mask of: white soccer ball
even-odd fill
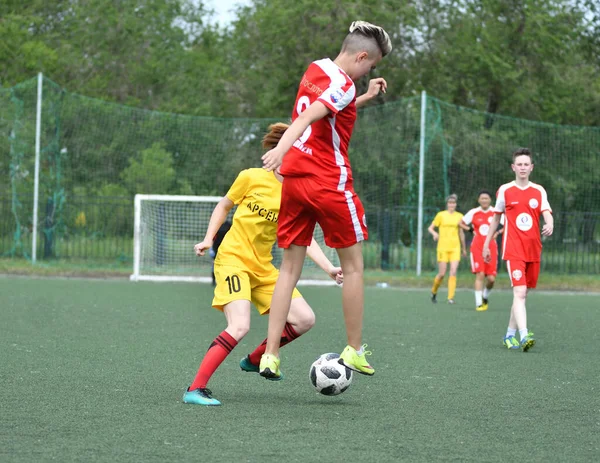
[[[336,395],[340,394],[348,389],[352,382],[353,371],[338,363],[340,355],[336,353],[327,353],[322,355],[310,366],[309,378],[314,388],[320,393],[324,395]]]

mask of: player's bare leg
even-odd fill
[[[293,328],[298,335],[302,335],[311,329],[315,323],[315,314],[305,299],[301,297],[290,300],[291,303],[287,321]]]
[[[365,352],[362,343],[362,334],[364,311],[364,262],[362,252],[362,243],[358,243],[347,248],[339,248],[337,251],[344,276],[344,283],[342,291],[342,301],[348,344],[340,356],[340,363],[353,370],[366,375],[373,375],[374,371],[365,358],[371,352]]]
[[[286,323],[290,310],[292,294],[295,287],[300,277],[306,254],[306,246],[301,246],[291,245],[288,249],[284,249],[283,257],[279,276],[274,291],[271,304],[268,327],[267,343],[265,353],[262,357],[260,364],[260,375],[269,378],[277,378],[280,376],[279,367],[279,356],[280,338]]]
[[[191,385],[185,393],[183,397],[183,403],[210,406],[217,406],[221,404],[218,400],[212,397],[212,393],[207,387],[208,381],[216,370],[238,343],[249,332],[251,316],[250,317],[251,308],[250,301],[244,300],[237,300],[225,305],[223,309],[227,322],[227,328],[216,337],[212,342],[201,363],[195,378]]]
[[[362,333],[364,309],[364,265],[362,251],[362,242],[346,248],[337,249],[341,267],[344,275],[344,284],[342,290],[342,304],[347,335],[349,345],[358,350],[362,347]]]
[[[250,301],[244,300],[237,300],[229,303],[224,306],[223,311],[227,321],[227,326],[225,330],[227,332],[235,339],[239,342],[249,331],[250,327],[251,313],[251,305]]]
[[[523,285],[524,286],[519,286],[513,287],[513,313],[516,325],[518,329],[520,337],[520,347],[526,352],[535,345],[535,340],[533,337],[533,333],[529,332],[527,326],[526,300],[528,291],[527,287]]]
[[[512,314],[516,323],[516,327],[520,332],[527,329],[526,299],[527,293],[527,289],[525,285],[513,287],[513,297]]]
[[[294,341],[313,327],[315,323],[315,315],[311,308],[304,298],[298,297],[292,299],[289,312],[286,323],[280,336],[280,348]],[[259,366],[262,356],[266,351],[267,338],[261,343],[254,350],[240,361],[240,369],[246,372],[259,372]],[[278,380],[283,379],[281,372],[279,378],[269,378],[267,379]]]
[[[516,338],[516,333],[518,330],[523,340],[527,335],[527,325],[526,304],[525,306],[527,291],[526,286],[514,286],[513,289],[513,304],[512,304],[508,328],[503,343],[508,349],[518,349],[521,345]],[[528,350],[532,345],[527,348]]]

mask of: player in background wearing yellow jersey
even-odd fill
[[[433,303],[437,303],[437,293],[440,286],[446,273],[448,262],[450,265],[450,275],[448,281],[448,304],[454,304],[454,299],[457,281],[456,280],[456,275],[461,256],[461,249],[463,257],[467,255],[464,231],[459,225],[463,218],[463,214],[456,211],[457,203],[457,195],[452,194],[446,198],[447,210],[438,212],[428,229],[429,233],[433,236],[434,241],[437,241],[437,250],[438,272],[434,280],[432,291],[431,299]],[[438,232],[434,231],[437,227]]]
[[[261,315],[268,314],[272,296],[279,273],[272,263],[271,250],[276,240],[277,222],[279,212],[283,177],[276,171],[268,172],[261,168],[242,170],[225,196],[214,209],[203,241],[195,245],[195,253],[201,257],[211,248],[215,236],[234,205],[238,206],[233,218],[232,226],[221,243],[215,261],[214,270],[216,282],[212,304],[214,308],[223,311],[227,321],[227,327],[211,343],[194,380],[183,396],[183,403],[203,405],[222,405],[207,387],[209,379],[223,361],[238,343],[249,332],[251,315],[251,302],[255,305]],[[309,330],[315,324],[315,316],[311,308],[295,288],[291,308],[280,341],[282,346],[291,342]],[[333,266],[314,239],[307,251],[308,256],[333,279],[340,284],[343,280],[341,268]],[[248,372],[258,372],[260,359],[266,348],[266,340],[240,362],[241,369]],[[263,147],[270,150],[275,146],[287,128],[286,124],[279,123],[269,126],[269,132],[263,137]]]

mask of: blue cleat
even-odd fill
[[[519,349],[520,345],[515,336],[506,336],[503,341],[503,345],[509,349]]]
[[[200,388],[190,391],[188,387],[188,390],[184,393],[183,398],[183,403],[190,404],[202,405],[207,406],[220,406],[221,402],[216,399],[212,398],[212,393],[209,389],[205,388]]]
[[[259,369],[258,365],[255,365],[250,362],[249,355],[240,360],[240,367],[243,371],[248,372],[254,372],[258,373]]]
[[[535,345],[536,341],[534,338],[534,333],[532,332],[528,332],[527,336],[521,340],[521,344],[520,345],[523,351],[523,352],[527,352]]]
[[[244,357],[240,362],[240,367],[243,371],[248,372],[252,372],[259,373],[259,366],[251,363],[248,354],[248,356]],[[279,381],[283,379],[284,377],[283,373],[280,372],[280,376],[278,377],[267,377],[266,379],[273,381]]]

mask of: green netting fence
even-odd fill
[[[44,77],[42,102],[37,261],[63,260],[92,266],[101,263],[131,263],[133,255],[133,198],[135,194],[223,195],[241,169],[260,166],[260,139],[269,124],[279,119],[227,119],[169,114],[123,106],[71,93]],[[599,274],[600,266],[600,128],[556,125],[504,117],[472,110],[427,97],[425,129],[423,228],[427,227],[449,193],[458,193],[461,212],[476,206],[477,191],[484,188],[495,191],[499,185],[515,178],[510,168],[511,152],[524,145],[533,151],[535,167],[532,180],[545,186],[555,215],[555,234],[544,241],[544,270],[559,273]],[[413,97],[361,110],[350,148],[356,188],[365,205],[371,238],[365,247],[365,263],[368,268],[415,270],[417,259],[419,168],[421,98]],[[37,79],[32,79],[10,88],[0,89],[0,258],[32,258]],[[423,271],[435,269],[435,246],[427,233],[423,233]]]

